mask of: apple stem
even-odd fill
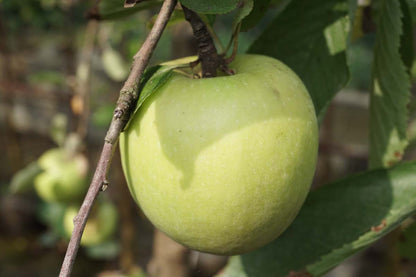
[[[219,55],[216,48],[212,37],[208,29],[203,20],[199,17],[197,13],[189,9],[181,4],[182,8],[184,12],[185,18],[191,25],[195,39],[196,39],[198,47],[198,60],[201,64],[202,72],[202,78],[208,78],[217,76],[217,68],[231,75],[235,73],[227,67],[227,63],[223,57],[223,55]]]
[[[238,46],[238,38],[241,27],[241,21],[232,35],[229,45],[228,44],[226,51],[225,49],[224,56],[228,52],[231,47],[232,43],[233,45],[233,50],[230,56],[231,57],[225,58],[225,62],[228,64],[232,62],[235,58],[237,54]]]
[[[103,148],[92,180],[88,191],[77,215],[74,219],[74,228],[72,234],[59,275],[61,277],[66,277],[70,276],[83,232],[89,215],[96,198],[100,190],[104,189],[107,182],[107,177],[112,157],[116,147],[120,133],[124,128],[136,104],[139,92],[138,90],[143,73],[158,42],[176,5],[177,0],[165,0],[156,19],[155,23],[142,46],[134,57],[131,71],[120,93],[111,123],[104,141]]]

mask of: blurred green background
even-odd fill
[[[140,6],[126,12],[122,7],[123,0],[104,1],[94,10],[95,1],[55,0],[36,0],[24,1],[0,0],[0,152],[0,264],[0,276],[57,276],[68,243],[63,230],[63,217],[65,205],[43,201],[33,189],[33,182],[27,169],[22,176],[30,181],[19,183],[15,193],[11,193],[11,180],[16,180],[16,174],[37,160],[48,149],[64,146],[70,133],[77,133],[83,144],[76,149],[89,160],[89,171],[94,170],[119,91],[128,73],[132,58],[145,38],[160,2],[152,1],[146,4],[150,9],[140,11]],[[223,266],[226,258],[203,254],[187,250],[161,237],[141,213],[129,195],[121,169],[118,153],[116,153],[109,176],[109,188],[98,198],[114,203],[118,213],[117,228],[110,238],[98,245],[81,248],[76,261],[73,276],[146,276],[146,272],[153,276],[211,276]],[[350,59],[352,77],[348,86],[335,98],[321,127],[321,144],[319,162],[314,184],[315,186],[367,168],[368,104],[368,93],[371,77],[372,49],[375,38],[370,34],[353,43]],[[152,64],[195,53],[195,45],[189,25],[179,20],[165,31],[151,61]],[[377,245],[331,272],[327,276],[382,276],[375,273],[383,252],[383,245]],[[256,28],[239,36],[239,53],[244,52],[278,11],[278,7],[270,10]],[[233,15],[224,15],[217,18],[214,28],[224,45],[228,43]],[[88,21],[86,15],[98,15],[104,20]],[[168,257],[181,257],[173,261]]]

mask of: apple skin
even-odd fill
[[[118,219],[117,210],[114,204],[109,201],[98,201],[93,208],[89,217],[82,236],[81,241],[81,245],[86,246],[94,246],[104,242],[108,241],[117,229],[117,223]],[[70,238],[74,227],[73,222],[74,217],[76,216],[78,212],[80,207],[76,205],[70,205],[65,211],[63,220],[65,233],[68,239]]]
[[[55,148],[45,152],[38,160],[39,165],[43,171],[35,178],[34,183],[35,189],[40,198],[48,202],[72,202],[80,200],[84,196],[87,189],[87,180],[88,162],[84,156],[79,154],[69,158],[64,149]]]
[[[236,71],[236,75],[201,79],[192,79],[176,72],[161,88],[147,99],[132,119],[127,129],[120,136],[120,146],[123,169],[132,195],[145,214],[156,227],[175,240],[193,249],[214,254],[227,255],[240,254],[254,250],[276,239],[291,223],[300,209],[310,188],[316,165],[318,145],[318,128],[313,104],[303,83],[293,71],[281,62],[273,58],[256,55],[240,55],[228,66]],[[188,57],[168,64],[180,64],[194,59]]]

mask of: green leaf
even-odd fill
[[[152,74],[147,81],[145,81],[141,84],[141,88],[139,97],[135,112],[137,111],[147,98],[166,82],[170,77],[174,68],[174,66],[158,66],[156,67],[152,69],[152,68],[147,72],[146,73],[150,75],[151,74]],[[151,72],[157,68],[157,71],[154,71],[153,75]],[[144,78],[147,78],[145,73]]]
[[[223,14],[231,11],[234,10],[239,2],[239,0],[179,0],[183,5],[192,10],[198,13],[215,14]]]
[[[43,171],[37,162],[32,162],[24,168],[18,171],[12,178],[9,189],[11,193],[21,193],[29,190],[33,188],[33,182],[36,176],[40,174]]]
[[[256,0],[255,2],[254,0],[254,5],[250,14],[242,21],[242,25],[241,29],[242,31],[246,31],[250,29],[256,25],[264,15],[268,9],[270,2],[270,0]]]
[[[286,276],[291,271],[300,271],[305,270],[315,276],[319,276],[325,273],[348,257],[370,245],[395,228],[405,219],[416,212],[416,162],[402,164],[390,169],[383,169],[368,171],[322,187],[310,193],[302,209],[293,223],[283,235],[268,245],[254,252],[232,258],[230,262],[222,276],[244,277],[253,276],[272,277]]]
[[[322,118],[331,99],[347,83],[349,76],[345,53],[348,29],[349,29],[348,6],[344,0],[293,0],[288,5],[266,29],[254,43],[248,52],[272,56],[284,62],[298,74],[307,87],[315,106],[317,115]]]
[[[232,25],[232,29],[234,33],[235,32],[239,23],[246,17],[249,15],[253,8],[253,0],[241,0],[237,8],[237,12],[234,17]]]
[[[212,27],[214,24],[216,19],[216,15],[214,14],[200,14],[201,19],[205,22],[204,23]]]
[[[147,10],[152,8],[161,6],[163,1],[154,0],[150,1],[146,1],[136,5],[130,8],[124,8],[124,0],[102,0],[99,4],[99,14],[101,20],[112,20],[125,18],[134,14],[140,11]]]
[[[400,2],[403,14],[402,21],[403,31],[400,40],[400,47],[399,51],[403,62],[407,68],[407,72],[410,73],[413,64],[414,58],[414,46],[413,25],[412,16],[410,8],[408,4],[408,1],[404,0],[400,0]]]
[[[175,69],[184,65],[157,65],[146,69],[144,73],[140,84],[139,91],[140,95],[134,112],[133,113],[130,118],[133,118],[136,113],[147,98],[154,93],[154,92],[168,81],[172,74],[174,69]],[[126,129],[128,128],[129,122],[128,122],[125,128]]]
[[[407,119],[407,105],[409,100],[410,80],[400,54],[400,39],[403,29],[401,17],[403,16],[399,1],[381,0],[373,2],[375,10],[377,29],[374,53],[372,90],[370,96],[370,113],[369,164],[371,168],[386,166],[390,166],[400,160],[407,145],[406,133]]]

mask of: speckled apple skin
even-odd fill
[[[248,252],[263,246],[278,237],[292,222],[306,198],[315,170],[318,146],[318,128],[313,104],[303,83],[291,69],[276,59],[257,55],[241,55],[229,67],[235,70],[236,75],[202,79],[191,79],[177,72],[143,104],[119,139],[124,172],[132,195],[145,214],[156,227],[175,240],[193,249],[214,254],[233,255]],[[183,59],[172,63],[183,63]]]

